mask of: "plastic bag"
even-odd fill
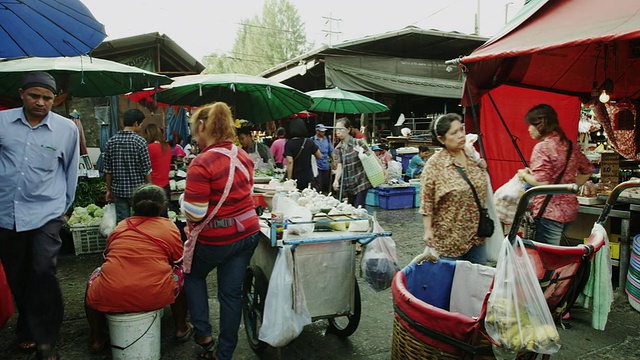
[[[365,282],[372,288],[377,291],[381,291],[390,287],[393,278],[396,272],[400,270],[396,254],[395,243],[391,237],[378,237],[367,245],[361,262],[361,269]],[[373,219],[373,233],[385,232],[380,225],[375,217]]]
[[[286,345],[299,336],[302,331],[304,326],[311,323],[311,317],[305,306],[298,314],[293,308],[293,297],[292,293],[293,277],[291,271],[293,260],[290,248],[287,246],[280,249],[276,259],[269,283],[267,294],[265,302],[263,322],[259,332],[259,339],[274,347],[281,347]]]
[[[387,163],[387,167],[388,179],[389,181],[394,180],[399,180],[403,178],[402,165],[399,161],[392,160]]]
[[[376,187],[383,184],[385,181],[386,174],[379,160],[373,152],[369,151],[365,153],[363,148],[359,146],[355,146],[355,150],[359,152],[358,156],[362,164],[365,171],[367,177],[372,187]]]
[[[494,229],[493,234],[489,237],[485,238],[485,249],[488,261],[497,261],[501,246],[502,246],[502,241],[504,238],[504,233],[501,224],[497,223]],[[485,205],[492,219],[499,219],[493,200],[494,196],[491,184],[489,175],[487,173],[487,195],[485,201]]]
[[[525,181],[518,179],[517,173],[513,178],[496,190],[493,198],[496,211],[499,220],[505,224],[512,224],[517,208],[518,203],[525,191]]]
[[[508,238],[504,238],[494,277],[493,289],[488,299],[485,321],[485,327],[488,335],[504,350],[516,352],[525,350],[546,354],[554,354],[560,347],[559,336],[550,311],[539,284],[536,274],[521,238],[517,237],[513,248]]]
[[[117,224],[117,219],[115,205],[114,203],[108,203],[104,208],[103,217],[100,223],[100,233],[105,236],[108,237],[110,233],[115,227]]]

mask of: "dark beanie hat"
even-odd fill
[[[24,76],[23,81],[21,88],[24,90],[31,87],[40,87],[45,88],[51,90],[55,95],[57,91],[56,88],[56,82],[53,76],[46,72],[29,72]]]

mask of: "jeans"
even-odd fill
[[[185,289],[187,297],[189,312],[198,337],[212,336],[212,328],[210,324],[206,277],[213,269],[217,268],[218,300],[220,304],[219,334],[217,340],[217,358],[221,360],[231,359],[238,340],[238,332],[242,314],[242,287],[247,267],[257,245],[259,233],[254,233],[238,241],[223,245],[208,245],[197,243],[194,252],[191,273],[185,275]]]
[[[487,263],[487,257],[486,252],[485,245],[484,243],[476,246],[472,246],[470,250],[466,254],[459,256],[455,257],[443,256],[442,255],[439,257],[448,260],[466,260],[470,262],[475,264],[479,264],[483,265]]]
[[[348,199],[349,204],[350,204],[356,208],[358,208],[358,206],[360,206],[365,209],[366,201],[366,197],[368,192],[368,188],[355,194],[349,196]]]
[[[62,222],[59,217],[48,222],[38,229],[21,232],[7,229],[0,229],[0,259],[4,267],[8,283],[16,303],[19,315],[17,322],[16,332],[20,341],[34,341],[38,344],[55,346],[62,322],[64,309],[61,291],[56,276],[57,259],[62,243],[59,234]]]
[[[555,245],[560,245],[560,241],[562,237],[562,233],[568,224],[563,223],[552,220],[545,218],[540,218],[535,220],[535,241],[548,244]]]
[[[124,198],[113,196],[113,202],[115,206],[116,212],[117,223],[131,216],[130,202],[130,198]]]

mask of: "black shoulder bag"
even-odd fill
[[[488,209],[482,207],[475,188],[462,169],[458,166],[454,164],[457,170],[465,181],[469,184],[479,211],[479,221],[477,233],[478,236],[484,238],[492,236],[494,229],[495,225],[493,219],[489,216]]]

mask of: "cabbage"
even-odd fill
[[[78,216],[87,215],[89,213],[87,209],[83,207],[78,207],[74,208],[73,214]]]
[[[92,215],[94,215],[95,211],[100,209],[101,208],[94,204],[88,204],[86,208],[88,213]]]
[[[98,218],[102,218],[104,215],[104,209],[100,208],[97,208],[93,214],[94,217]]]

